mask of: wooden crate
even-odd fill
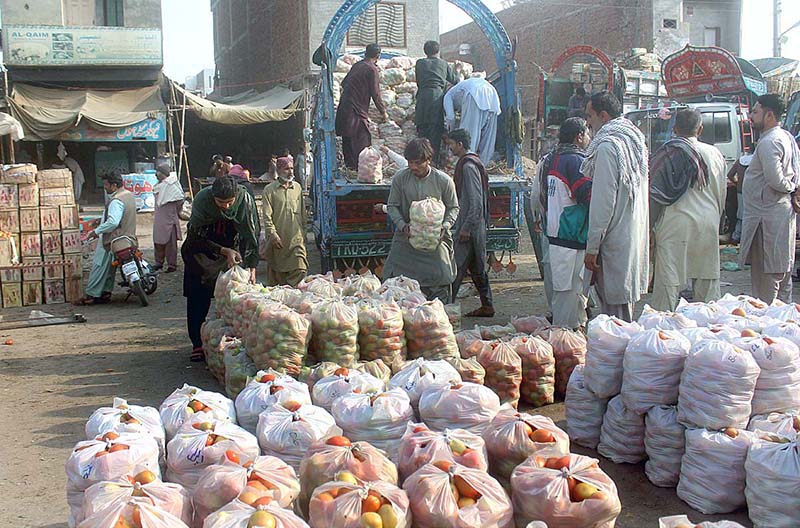
[[[20,224],[19,211],[17,208],[12,210],[0,210],[0,231],[4,231],[12,233],[20,233]]]
[[[18,190],[18,186],[14,184],[0,184],[0,210],[16,209],[19,207]]]
[[[48,280],[53,279],[65,279],[64,270],[64,264],[48,265],[48,262],[56,261],[61,262],[65,260],[63,256],[59,255],[60,256],[44,256],[44,279]]]
[[[25,306],[31,306],[43,304],[43,285],[41,281],[24,281],[22,284],[22,304]]]
[[[36,179],[40,189],[58,189],[69,188],[71,192],[73,187],[72,174],[69,169],[46,169],[38,172]]]
[[[35,182],[37,171],[36,165],[32,164],[18,164],[14,165],[7,165],[0,167],[0,183],[9,184],[27,184]]]
[[[24,233],[20,235],[20,253],[22,257],[30,257],[41,258],[42,254],[41,241],[41,237],[39,233]]]
[[[26,268],[22,269],[22,281],[41,281],[44,277],[44,273],[42,265],[34,267]],[[25,264],[31,264],[42,263],[42,259],[37,257],[26,257],[28,258],[23,258],[22,263]]]
[[[73,302],[80,299],[83,295],[83,283],[82,278],[73,278],[65,280],[65,298],[66,302]]]
[[[40,197],[39,188],[37,183],[32,183],[28,184],[20,184],[18,187],[18,201],[20,207],[38,207],[40,203]]]
[[[38,232],[41,230],[40,225],[40,211],[38,207],[28,207],[19,209],[19,223],[21,232]]]
[[[58,207],[40,207],[40,225],[42,231],[60,231],[60,211]]]
[[[74,205],[74,195],[72,187],[54,188],[40,188],[40,204],[44,206]]]
[[[80,221],[78,207],[77,205],[68,205],[66,206],[60,206],[60,225],[62,230],[69,229],[80,229]]]
[[[41,247],[43,255],[63,255],[61,232],[57,231],[52,231],[50,232],[42,232],[41,237]]]
[[[2,302],[3,308],[7,308],[22,307],[22,288],[21,283],[4,283],[0,288],[2,292]]]
[[[0,284],[18,282],[22,282],[22,275],[20,269],[8,269],[6,270],[0,270]]]
[[[82,252],[81,237],[80,231],[76,229],[71,230],[66,230],[62,231],[62,246],[64,254],[79,254]]]
[[[83,266],[82,255],[78,254],[72,255],[64,255],[64,260],[71,262],[71,266],[67,265],[64,269],[64,273],[66,278],[83,278]]]
[[[59,279],[60,280],[44,280],[44,300],[45,304],[57,304],[66,302],[65,295],[65,288],[64,281]]]

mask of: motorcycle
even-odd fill
[[[111,241],[111,250],[115,258],[111,265],[120,268],[121,281],[117,284],[128,289],[127,301],[134,293],[137,297],[144,308],[149,305],[148,295],[152,295],[157,290],[157,274],[143,257],[143,253],[139,250],[135,240],[127,236],[120,236]]]

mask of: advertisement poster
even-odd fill
[[[138,212],[150,212],[154,211],[155,203],[155,196],[153,193],[153,188],[158,182],[155,172],[149,173],[140,173],[122,174],[123,185],[126,189],[134,194],[136,202],[136,208]]]

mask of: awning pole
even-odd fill
[[[5,100],[8,104],[9,97],[8,74],[7,69],[3,67],[3,76],[4,94]],[[9,133],[9,152],[10,164],[16,164],[15,156],[14,142]]]
[[[185,142],[185,127],[186,105],[186,92],[183,90],[183,99],[181,117],[180,136],[179,169],[179,173],[183,169],[184,161],[186,161],[187,173],[187,181],[191,199],[193,200],[194,198],[192,182],[188,168],[188,160],[185,160],[185,151],[186,147]]]

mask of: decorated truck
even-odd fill
[[[335,132],[335,104],[338,100],[338,84],[343,76],[343,62],[347,57],[340,53],[345,36],[352,25],[376,0],[346,0],[332,19],[324,33],[322,45],[316,54],[321,70],[313,104],[311,138],[314,155],[314,181],[312,190],[314,206],[313,231],[321,255],[323,271],[346,274],[365,269],[371,269],[380,275],[383,263],[390,249],[395,228],[387,214],[375,211],[375,204],[386,204],[391,184],[389,173],[381,183],[359,183],[341,162],[339,154],[340,150]],[[511,255],[519,249],[519,230],[525,181],[523,176],[520,149],[521,139],[507,123],[519,115],[519,98],[515,84],[517,66],[513,56],[511,41],[501,23],[480,0],[448,0],[468,14],[477,22],[492,45],[500,74],[496,84],[500,98],[503,122],[498,124],[498,156],[504,161],[489,166],[490,194],[490,226],[487,233],[488,248],[496,257],[491,267],[497,272],[505,268],[510,274],[515,268]],[[413,136],[413,119],[408,118],[413,110],[405,97],[403,104],[390,111],[392,122],[374,126],[373,137],[397,138],[400,128],[394,121],[404,117],[402,130]],[[395,85],[398,100],[404,89],[416,89],[409,81]],[[400,149],[402,141],[386,140],[385,146]],[[414,68],[411,62],[407,71],[410,75]],[[398,58],[392,65],[404,65]],[[388,75],[388,68],[382,72],[382,78]],[[393,74],[403,77],[402,70]]]

